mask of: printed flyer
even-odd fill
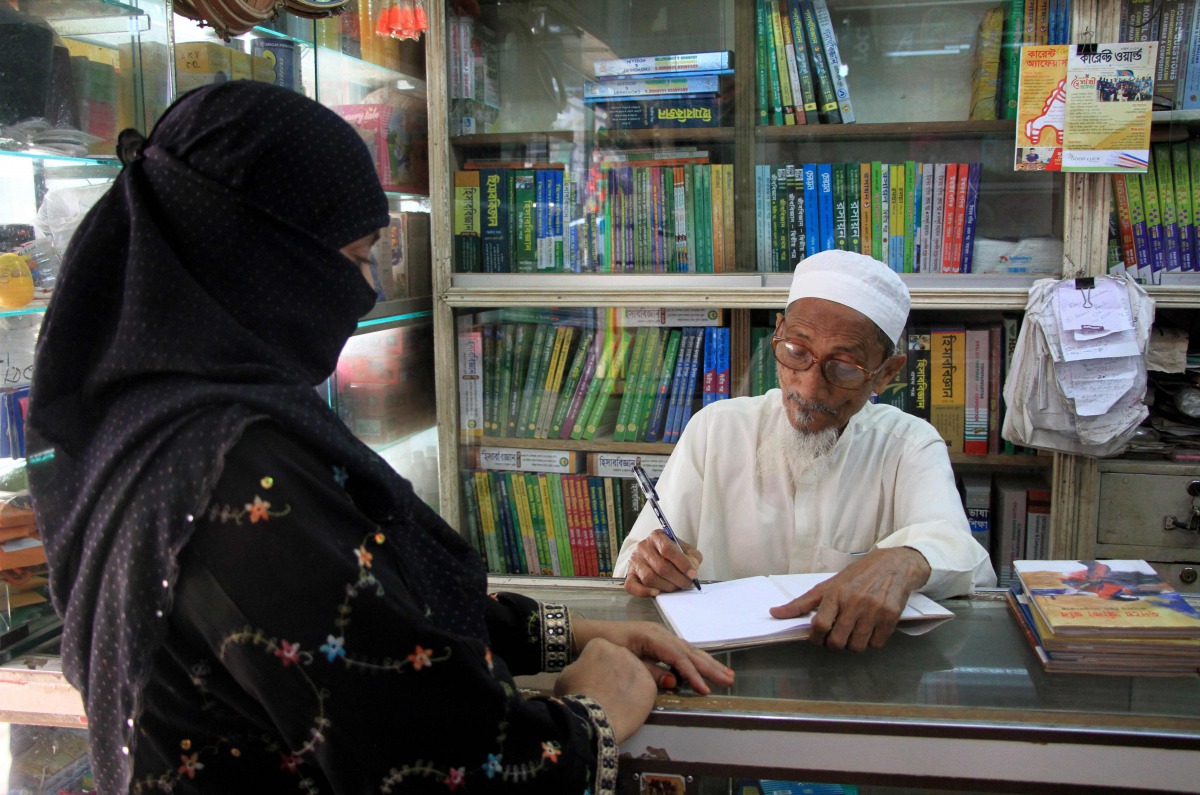
[[[1158,41],[1094,45],[1080,44],[1072,45],[1067,68],[1065,122],[1061,170],[1079,172],[1117,172],[1144,173],[1148,166],[1154,79]]]
[[[1021,48],[1014,169],[1018,171],[1052,171],[1145,173],[1148,165],[1154,74],[1158,42],[1134,42],[1109,44],[1029,45]]]

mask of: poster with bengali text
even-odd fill
[[[1076,172],[1117,172],[1144,173],[1148,167],[1154,81],[1158,42],[1130,42],[1098,45],[1078,44],[1070,47],[1065,88],[1065,128],[1062,151],[1062,170]]]
[[[1060,171],[1065,127],[1065,86],[1069,45],[1028,45],[1021,47],[1014,171]]]

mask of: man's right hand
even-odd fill
[[[627,591],[636,596],[655,596],[660,593],[693,588],[692,581],[696,576],[703,557],[694,546],[680,540],[683,551],[659,528],[636,545],[630,558],[628,572],[624,586]]]

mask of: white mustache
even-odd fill
[[[806,401],[797,394],[789,390],[786,395],[789,402],[794,404],[803,410],[811,412],[813,411],[836,415],[837,411],[833,408],[817,402]]]

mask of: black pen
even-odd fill
[[[636,479],[647,500],[654,512],[664,532],[668,537],[686,557],[686,553],[683,548],[662,511],[658,503],[656,490],[641,466],[634,464],[633,471]],[[693,578],[692,583],[698,591],[703,591],[698,578]]]

